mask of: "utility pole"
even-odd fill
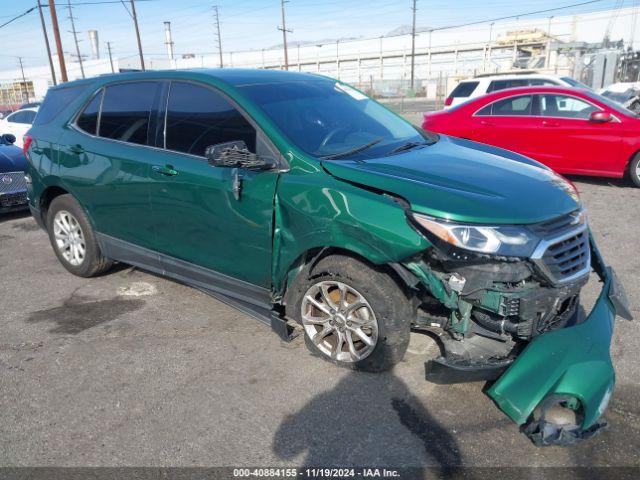
[[[37,0],[37,4],[43,33],[47,54],[49,64],[53,83],[54,87],[57,84],[54,66],[53,67],[53,62],[46,27],[42,10],[41,0]]]
[[[167,48],[167,54],[170,61],[172,62],[174,58],[174,51],[173,49],[174,43],[172,39],[171,28],[171,21],[164,21],[165,31],[165,44]]]
[[[74,38],[75,45],[76,49],[76,54],[79,64],[83,80],[85,76],[83,65],[82,58],[79,48],[79,42],[77,36],[77,32],[75,28],[75,24],[71,4],[71,0],[67,0],[68,7],[69,13],[69,17],[71,24],[71,32]]]
[[[61,79],[63,83],[68,81],[68,80],[63,50],[62,47],[59,29],[55,4],[55,0],[49,0],[48,2],[51,16],[55,42],[56,42],[56,49],[60,66]]]
[[[22,82],[21,87],[23,99],[23,103],[28,101],[28,93],[26,85],[26,80],[23,66],[22,57],[18,57],[19,62],[22,76]]]
[[[141,66],[141,70],[145,72],[145,68],[142,48],[139,29],[137,18],[137,14],[136,13],[134,0],[130,0],[131,6],[132,11],[130,15],[131,15],[134,23],[138,47]]]
[[[223,68],[223,61],[222,44],[221,39],[220,26],[218,6],[214,4],[213,10],[214,8],[217,33],[216,35],[217,37],[218,48],[219,54],[219,64],[220,68]]]
[[[281,9],[282,27],[278,27],[278,30],[281,30],[283,34],[284,59],[284,70],[288,70],[289,66],[288,57],[287,41],[286,34],[287,32],[292,33],[292,30],[286,30],[285,13],[285,3],[288,3],[288,0],[281,0]]]
[[[416,27],[416,1],[418,0],[413,0],[412,13],[412,33],[411,56],[411,60],[410,83],[410,88],[412,92],[414,89],[414,84],[415,62],[415,49]]]
[[[106,42],[108,51],[110,64],[112,73],[115,73],[112,57],[111,42]]]

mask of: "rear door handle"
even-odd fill
[[[545,127],[558,127],[560,124],[557,122],[556,122],[544,120],[543,119],[542,124]]]
[[[153,165],[152,168],[153,171],[162,175],[169,176],[174,176],[178,175],[178,171],[174,169],[171,165],[162,166],[158,165]]]
[[[80,154],[84,153],[84,149],[81,145],[77,144],[75,145],[71,145],[69,148],[70,152],[74,153],[75,154]]]
[[[481,120],[480,123],[482,125],[489,126],[493,126],[494,124],[492,122],[484,120]]]

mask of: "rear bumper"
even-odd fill
[[[606,408],[615,384],[615,374],[610,355],[610,345],[616,315],[631,319],[623,290],[611,268],[606,266],[591,238],[592,266],[603,283],[603,288],[591,312],[584,321],[576,325],[546,333],[535,338],[486,392],[506,414],[517,423],[522,425],[529,421],[534,411],[544,400],[554,396],[572,397],[579,401],[583,417],[581,428],[584,432],[596,424]]]

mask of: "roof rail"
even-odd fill
[[[539,73],[539,72],[535,70],[517,70],[513,71],[502,72],[492,73],[483,73],[475,75],[474,78],[480,78],[493,76],[512,75],[540,74]]]

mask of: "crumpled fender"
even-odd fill
[[[616,289],[617,281],[611,269],[606,267],[591,238],[592,266],[603,282],[603,288],[591,312],[583,322],[573,326],[546,333],[537,337],[530,343],[509,368],[486,392],[508,416],[521,426],[529,420],[535,408],[551,396],[569,396],[579,400],[583,410],[583,422],[580,427],[584,432],[595,425],[606,408],[615,384],[615,374],[609,353],[616,311],[616,307],[610,298],[612,283]]]

